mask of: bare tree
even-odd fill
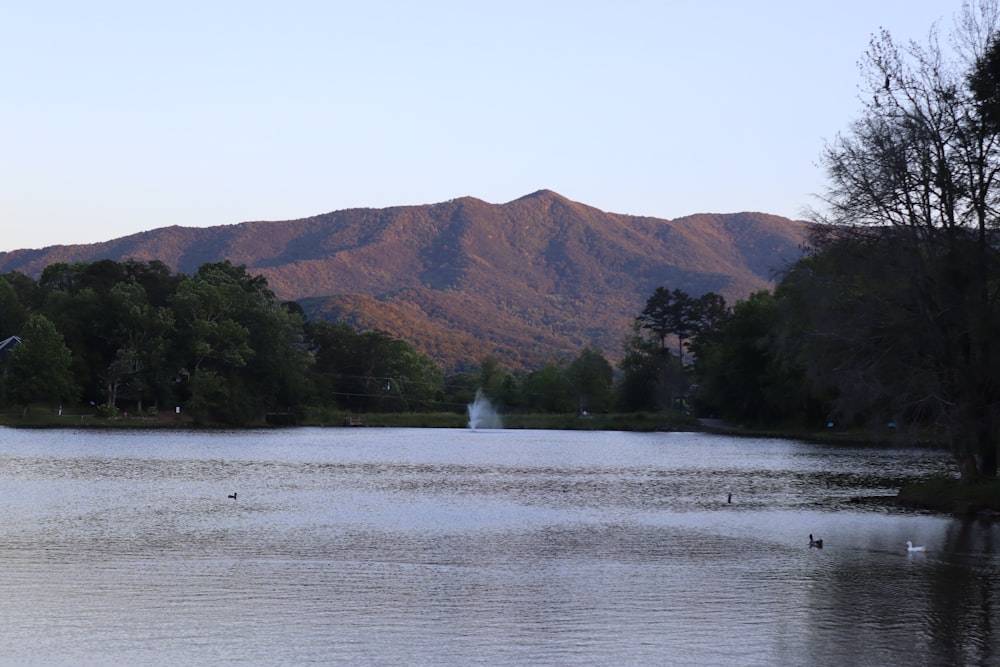
[[[952,448],[964,479],[996,476],[1000,399],[996,332],[1000,330],[1000,265],[996,232],[1000,219],[1000,115],[990,111],[1000,105],[1000,57],[997,53],[998,10],[996,0],[966,2],[944,49],[935,26],[924,43],[897,44],[886,30],[874,36],[861,64],[864,106],[860,117],[822,153],[830,180],[826,212],[812,216],[822,226],[813,239],[816,254],[839,259],[811,265],[814,296],[825,301],[812,309],[826,308],[812,341],[811,366],[835,389],[841,413],[910,416],[917,425],[935,424]],[[800,267],[799,281],[808,271]]]

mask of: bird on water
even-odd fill
[[[237,493],[235,492],[227,496],[230,499],[236,500],[237,498]]]
[[[809,536],[809,546],[821,549],[823,548],[823,539],[814,540],[812,533]]]
[[[925,546],[914,546],[911,541],[907,541],[907,552],[920,552],[925,551]]]

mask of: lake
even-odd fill
[[[1000,526],[901,510],[884,501],[904,482],[954,472],[949,456],[931,450],[835,447],[786,440],[750,439],[703,434],[432,429],[316,428],[230,432],[172,431],[0,430],[0,664],[19,665],[614,665],[905,665],[1000,664]],[[809,548],[809,533],[824,540],[824,549]],[[926,547],[926,552],[908,553],[907,539]]]

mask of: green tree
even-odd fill
[[[14,271],[1,275],[11,287],[16,295],[18,303],[27,311],[35,311],[39,307],[41,300],[41,293],[36,281],[20,272]]]
[[[138,285],[144,290],[148,303],[154,307],[164,307],[169,305],[169,301],[179,284],[185,277],[180,274],[173,274],[167,265],[157,259],[147,262],[129,259],[123,263],[124,282]]]
[[[411,344],[380,331],[370,331],[359,334],[359,348],[363,362],[362,379],[369,404],[381,411],[416,411],[432,409],[439,405],[443,395],[443,376],[432,360],[416,351]]]
[[[640,325],[636,322],[631,333],[624,343],[624,353],[619,366],[623,373],[616,388],[618,409],[622,411],[655,411],[668,408],[675,404],[678,392],[682,392],[687,379],[687,374],[680,358],[672,354],[655,339],[645,336]]]
[[[685,350],[697,357],[701,348],[710,343],[728,317],[729,310],[723,297],[711,291],[694,299],[683,290],[658,287],[648,299],[644,309],[636,319],[632,337],[626,341],[626,348],[622,368],[625,372],[619,395],[620,405],[644,406],[640,409],[675,408],[686,399],[691,379],[684,366]],[[654,359],[641,335],[641,331],[649,331],[659,342],[660,360]],[[675,337],[677,342],[677,364],[670,361],[666,341],[668,337]]]
[[[308,323],[305,327],[305,341],[314,361],[310,371],[310,376],[315,387],[316,396],[321,405],[328,406],[337,405],[345,409],[352,408],[349,398],[352,392],[352,371],[348,370],[350,364],[354,362],[354,342],[358,335],[348,324],[318,321]],[[361,393],[359,389],[353,393]]]
[[[771,292],[761,291],[750,295],[748,299],[736,303],[731,315],[710,342],[705,343],[696,363],[698,386],[696,401],[700,412],[734,422],[767,425],[803,418],[809,407],[809,392],[800,371],[783,358],[777,345],[776,334],[781,328],[781,309]]]
[[[683,358],[685,344],[696,331],[697,321],[695,310],[695,301],[685,292],[679,289],[669,290],[662,286],[656,288],[647,300],[645,307],[637,318],[641,328],[651,331],[659,339],[661,349],[666,350],[666,338],[673,336],[677,338],[677,353],[679,358]]]
[[[20,333],[28,317],[28,311],[21,302],[14,288],[5,277],[0,276],[0,339],[4,339],[12,335]]]
[[[444,399],[444,382],[442,372],[428,357],[417,352],[408,342],[392,338],[389,334],[379,331],[358,332],[344,323],[314,322],[307,327],[307,341],[315,360],[311,373],[315,376],[319,395],[328,401],[332,401],[344,409],[356,412],[397,411],[418,411],[438,409]]]
[[[477,391],[480,387],[480,374],[469,370],[450,374],[444,379],[444,388],[445,392],[444,403],[448,410],[461,414],[465,413],[469,404],[473,403]],[[525,399],[523,391],[523,387],[519,387],[520,392],[517,404],[523,409]]]
[[[573,413],[577,408],[576,401],[573,395],[572,388],[566,376],[566,370],[564,362],[550,362],[541,368],[528,374],[523,383],[527,406],[528,410],[550,413]]]
[[[85,397],[96,402],[103,402],[105,398],[105,386],[100,377],[113,360],[117,349],[111,341],[114,324],[111,318],[106,295],[97,294],[93,289],[68,280],[59,282],[48,282],[41,289],[43,301],[38,313],[45,315],[57,328],[71,352],[74,381],[83,391]]]
[[[613,368],[600,351],[592,347],[586,347],[570,364],[566,371],[566,377],[571,391],[577,396],[577,409],[582,412],[605,412],[611,408],[612,395]]]
[[[305,371],[309,359],[302,333],[302,322],[297,314],[279,304],[262,276],[251,276],[244,266],[235,266],[227,261],[202,265],[196,274],[180,282],[171,300],[176,326],[175,341],[181,350],[183,365],[179,375],[188,378],[187,389],[193,414],[199,419],[220,419],[228,423],[246,423],[270,410],[286,408],[297,403],[297,393],[306,382]]]
[[[505,373],[499,361],[495,356],[490,355],[483,358],[480,363],[480,387],[485,395],[495,405],[502,405],[503,391],[503,385]]]
[[[221,271],[207,270],[181,282],[172,300],[175,321],[184,328],[179,333],[187,339],[187,348],[192,373],[196,373],[205,365],[210,368],[244,367],[253,355],[249,342],[249,328],[238,320],[238,313],[244,308],[246,296],[240,284]]]
[[[144,397],[151,398],[154,403],[171,398],[164,389],[170,386],[174,371],[167,363],[168,337],[173,328],[173,314],[166,306],[156,307],[149,304],[145,288],[137,282],[122,282],[115,284],[108,293],[109,308],[115,323],[112,333],[112,342],[116,347],[115,356],[103,374],[107,388],[108,404],[116,406],[120,394],[136,401],[138,410],[142,411]]]
[[[695,323],[689,350],[695,358],[700,357],[702,348],[715,341],[732,313],[723,296],[713,292],[707,292],[694,300],[692,311],[692,318]]]
[[[48,291],[57,291],[71,293],[77,292],[81,288],[83,271],[87,263],[70,264],[62,262],[57,262],[44,267],[38,282],[39,288]]]
[[[6,372],[4,378],[6,393],[9,399],[27,410],[31,403],[48,402],[53,405],[77,399],[78,391],[72,376],[70,352],[53,323],[44,316],[35,314],[30,317],[24,327],[21,342],[13,349],[6,362]]]

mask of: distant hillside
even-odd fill
[[[206,228],[166,227],[101,243],[0,253],[0,272],[19,271],[37,278],[47,264],[112,259],[161,260],[177,272],[193,273],[202,263],[227,259],[265,277],[280,300],[298,300],[312,317],[348,321],[362,328],[378,328],[407,340],[449,369],[476,362],[490,353],[513,367],[537,366],[559,355],[576,355],[585,344],[597,344],[612,359],[620,354],[622,341],[650,293],[660,284],[696,295],[709,291],[720,292],[730,303],[771,285],[776,272],[800,255],[806,223],[760,213],[697,215],[671,220],[608,213],[543,190],[505,204],[492,204],[470,197],[430,205],[344,210],[292,221],[252,222]]]

